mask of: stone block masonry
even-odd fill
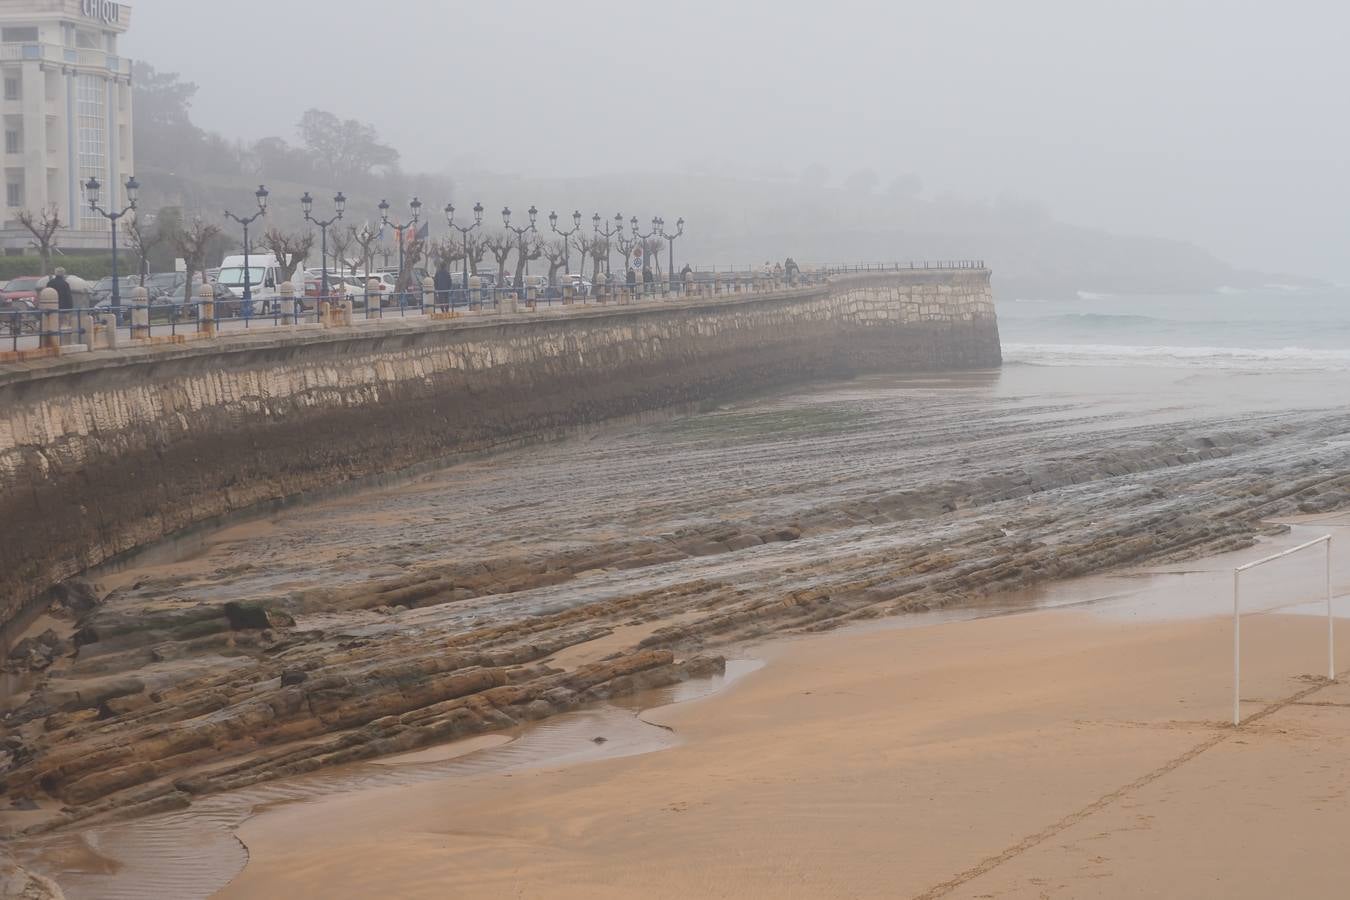
[[[814,287],[625,306],[600,306],[431,321],[420,319],[351,328],[232,335],[208,342],[149,346],[32,361],[0,369],[0,627],[17,624],[50,584],[194,525],[312,492],[414,466],[567,433],[574,428],[662,409],[679,408],[801,381],[875,372],[987,368],[999,365],[1001,349],[987,269],[854,275]]]

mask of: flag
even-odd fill
[[[407,233],[406,239],[408,246],[420,240],[426,240],[429,235],[429,222],[425,222],[419,228]]]

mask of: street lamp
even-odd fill
[[[466,299],[468,287],[469,256],[467,234],[481,225],[484,209],[480,202],[476,202],[473,208],[474,218],[473,224],[465,226],[457,225],[453,222],[455,210],[452,204],[446,204],[445,211],[448,226],[461,233],[463,240],[464,258],[462,278]]]
[[[252,304],[250,257],[250,243],[248,235],[248,228],[250,224],[266,213],[269,193],[264,185],[260,185],[255,194],[258,208],[257,212],[250,216],[244,217],[237,216],[228,210],[224,212],[225,217],[243,226],[244,274],[244,281],[242,301],[242,307],[246,315],[251,314]]]
[[[669,247],[668,252],[668,275],[673,291],[675,282],[674,280],[673,257],[673,245],[676,239],[683,234],[684,221],[682,217],[678,219],[676,223],[677,231],[673,234],[665,232],[664,227],[665,223],[663,218],[659,217],[655,219],[658,229],[658,235],[665,238],[668,242]]]
[[[600,228],[601,218],[597,211],[592,218],[595,233],[604,237],[606,245],[606,275],[611,274],[610,257],[610,238],[617,234],[621,235],[623,228],[623,218],[621,213],[617,213],[614,218],[615,226],[611,229],[607,221],[604,229]]]
[[[84,187],[90,209],[110,221],[111,229],[111,258],[113,275],[111,303],[116,315],[120,310],[119,276],[117,266],[117,221],[128,213],[136,209],[137,195],[139,184],[133,175],[128,178],[125,184],[127,199],[127,205],[119,211],[114,212],[103,209],[99,204],[101,185],[97,178],[91,177]]]
[[[535,230],[537,210],[533,203],[527,212],[529,219],[529,225],[524,227],[515,227],[510,224],[511,211],[509,207],[504,207],[502,211],[503,222],[506,230],[515,233],[518,239],[518,250],[520,259],[524,264],[524,270],[528,275],[528,260],[526,256],[526,249],[523,235]]]
[[[340,190],[333,198],[335,210],[335,216],[325,221],[318,220],[312,217],[313,199],[306,190],[301,199],[302,207],[305,219],[321,228],[321,291],[319,301],[328,300],[328,285],[326,245],[326,229],[342,219],[345,209],[346,198]]]
[[[379,205],[382,223],[391,227],[395,230],[399,247],[398,286],[400,291],[406,292],[407,286],[403,283],[404,275],[404,231],[409,228],[415,229],[420,220],[421,201],[415,195],[410,202],[411,218],[406,223],[392,223],[389,218],[390,205],[387,200],[382,199]],[[402,303],[402,293],[399,301]]]
[[[558,230],[557,225],[558,216],[556,211],[551,211],[549,218],[552,230],[564,238],[564,258],[565,274],[570,274],[570,244],[571,236],[580,230],[582,217],[580,211],[574,211],[573,215],[574,227],[566,231]],[[582,269],[584,275],[584,256],[582,262]]]
[[[635,215],[631,220],[631,229],[636,242],[640,243],[643,248],[643,258],[644,270],[647,266],[646,242],[652,237],[660,233],[660,226],[657,218],[653,216],[652,223],[652,231],[644,234],[639,231],[639,222]]]

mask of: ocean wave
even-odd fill
[[[1131,314],[1083,313],[1066,313],[1057,315],[1040,317],[1040,321],[1084,325],[1137,325],[1157,323],[1171,321],[1145,315]]]
[[[1265,370],[1276,371],[1350,371],[1350,349],[1314,349],[1294,346],[1279,348],[1258,348],[1195,346],[1133,346],[1090,344],[1037,344],[1009,343],[1003,345],[1004,362],[1048,366],[1129,366]]]

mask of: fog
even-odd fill
[[[395,0],[391,2],[238,0],[225,4],[137,0],[124,53],[200,85],[193,110],[196,123],[238,138],[293,137],[301,112],[312,105],[369,121],[402,153],[404,169],[452,174],[488,171],[539,177],[701,172],[795,181],[806,168],[820,165],[834,184],[870,168],[882,187],[898,176],[918,175],[925,194],[1035,201],[1061,221],[1120,232],[1191,240],[1239,267],[1343,279],[1342,260],[1350,235],[1350,122],[1344,114],[1350,59],[1343,47],[1350,11],[1333,2],[1143,2],[1108,4],[1061,0],[1012,3],[929,0],[897,3],[691,0],[675,3]],[[664,217],[682,214],[674,196]]]

